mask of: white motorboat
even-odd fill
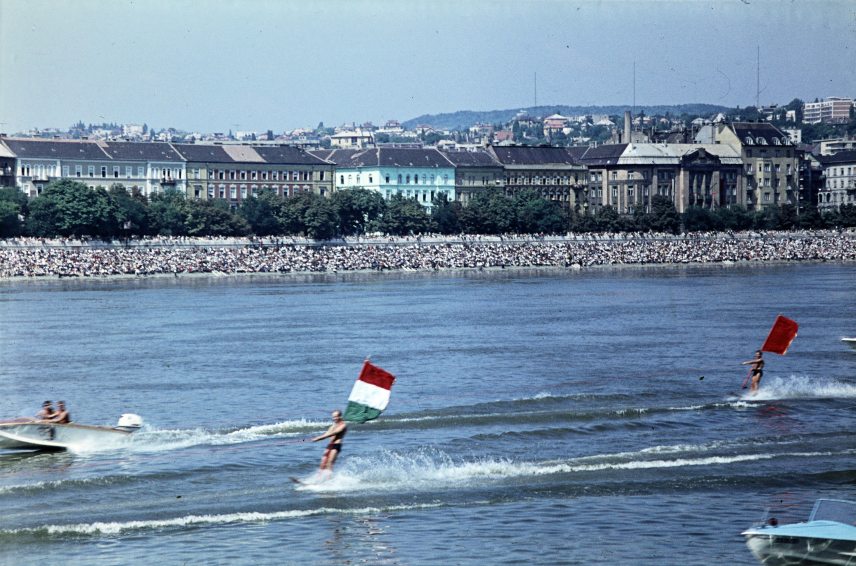
[[[142,419],[137,415],[129,413],[121,416],[116,426],[112,427],[106,426],[87,425],[75,423],[62,424],[45,422],[29,418],[23,418],[0,421],[0,449],[25,450],[64,450],[76,448],[111,446],[142,427]]]
[[[856,337],[845,337],[841,338],[841,340],[852,348],[856,349]]]
[[[856,502],[827,499],[818,499],[807,522],[779,525],[776,519],[769,519],[765,525],[751,528],[742,533],[746,538],[746,543],[752,553],[762,564],[779,566],[803,564],[843,566],[856,564]]]

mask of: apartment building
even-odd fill
[[[335,164],[336,190],[360,188],[379,192],[386,200],[396,193],[408,198],[414,198],[429,210],[435,197],[444,193],[449,201],[455,200],[455,167],[439,150],[431,148],[406,148],[382,147],[359,150],[320,150],[312,153],[317,157]]]
[[[850,118],[850,112],[854,105],[854,99],[843,97],[828,97],[824,101],[809,103],[805,103],[803,109],[803,122],[808,124],[825,123],[847,123]]]
[[[544,199],[556,201],[566,209],[576,209],[581,205],[586,185],[586,168],[567,148],[546,146],[531,147],[527,146],[494,146],[487,147],[487,152],[502,166],[504,173],[504,190],[507,195],[512,196],[522,190],[536,190]]]
[[[842,204],[856,205],[856,150],[845,150],[830,156],[824,156],[820,158],[823,169],[823,185],[818,194],[818,210],[838,210]]]
[[[187,197],[199,199],[218,199],[227,201],[233,206],[237,206],[244,200],[265,190],[270,190],[283,197],[288,197],[305,192],[310,192],[323,196],[331,195],[333,188],[333,164],[325,161],[300,148],[288,146],[215,145],[197,144],[173,144],[174,148],[186,162],[187,174]]]
[[[442,153],[455,167],[455,198],[465,205],[477,194],[492,189],[503,189],[505,177],[503,166],[486,150],[450,150]]]
[[[799,153],[790,140],[789,136],[768,122],[736,122],[729,124],[713,124],[708,132],[700,132],[695,140],[700,141],[700,136],[711,134],[715,143],[728,145],[739,151],[743,162],[743,193],[741,202],[750,210],[761,210],[765,208],[787,204],[797,205],[800,201],[799,186]]]
[[[14,184],[30,197],[35,197],[52,181],[62,179],[72,179],[83,183],[93,189],[97,187],[107,189],[114,184],[120,184],[129,190],[136,190],[147,196],[172,188],[183,192],[185,185],[185,163],[168,143],[137,143],[121,142],[52,140],[24,138],[1,138],[0,144],[15,157]]]

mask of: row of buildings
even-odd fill
[[[570,147],[495,145],[463,151],[432,148],[387,146],[351,149],[308,150],[288,145],[145,143],[84,140],[72,141],[0,137],[0,185],[17,187],[33,198],[55,179],[75,179],[93,188],[118,184],[148,196],[173,188],[194,199],[222,199],[235,206],[267,189],[285,197],[309,191],[326,197],[338,190],[361,188],[377,191],[386,198],[396,194],[415,199],[429,209],[439,195],[467,204],[478,192],[498,188],[510,195],[531,189],[577,213],[592,213],[607,205],[624,214],[649,211],[654,195],[669,197],[680,213],[691,207],[716,208],[741,205],[752,211],[789,204],[802,208],[815,204],[825,210],[856,203],[856,151],[844,150],[829,156],[814,157],[794,145],[789,136],[768,122],[711,123],[700,129],[692,143],[640,143],[632,133],[629,115],[625,115],[624,142],[590,147]]]

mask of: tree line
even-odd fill
[[[650,213],[638,210],[631,215],[619,215],[615,209],[606,205],[592,214],[578,214],[540,196],[537,191],[522,191],[510,197],[498,189],[473,195],[466,207],[441,195],[433,201],[430,212],[413,198],[395,195],[386,201],[379,193],[364,189],[341,190],[326,198],[309,192],[286,198],[268,190],[242,201],[235,209],[225,201],[187,199],[177,190],[146,196],[137,191],[128,192],[122,184],[92,189],[77,181],[65,179],[50,183],[39,196],[31,199],[15,188],[0,189],[0,238],[26,236],[46,238],[86,236],[108,240],[147,236],[275,236],[298,235],[320,240],[374,233],[400,236],[431,233],[454,234],[560,234],[570,232],[654,232],[815,229],[856,226],[856,205],[842,205],[839,211],[818,212],[813,206],[798,212],[792,204],[753,212],[741,207],[714,209],[691,208],[680,215],[667,197],[654,196]]]

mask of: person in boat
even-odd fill
[[[330,439],[322,457],[319,470],[324,471],[332,472],[334,464],[341,450],[344,437],[347,431],[347,423],[343,420],[341,410],[335,410],[332,414],[333,423],[325,433],[316,437],[312,438],[312,442],[316,442],[328,438]]]
[[[52,422],[59,424],[67,424],[71,422],[70,414],[65,405],[64,401],[58,401],[58,406],[57,410],[54,414],[49,420]]]
[[[751,365],[750,388],[750,394],[754,395],[757,394],[763,373],[764,364],[763,355],[761,350],[757,350],[754,359],[742,362],[742,365]]]
[[[50,421],[56,413],[53,407],[52,402],[48,400],[43,402],[41,410],[36,414],[36,419],[44,421]]]

